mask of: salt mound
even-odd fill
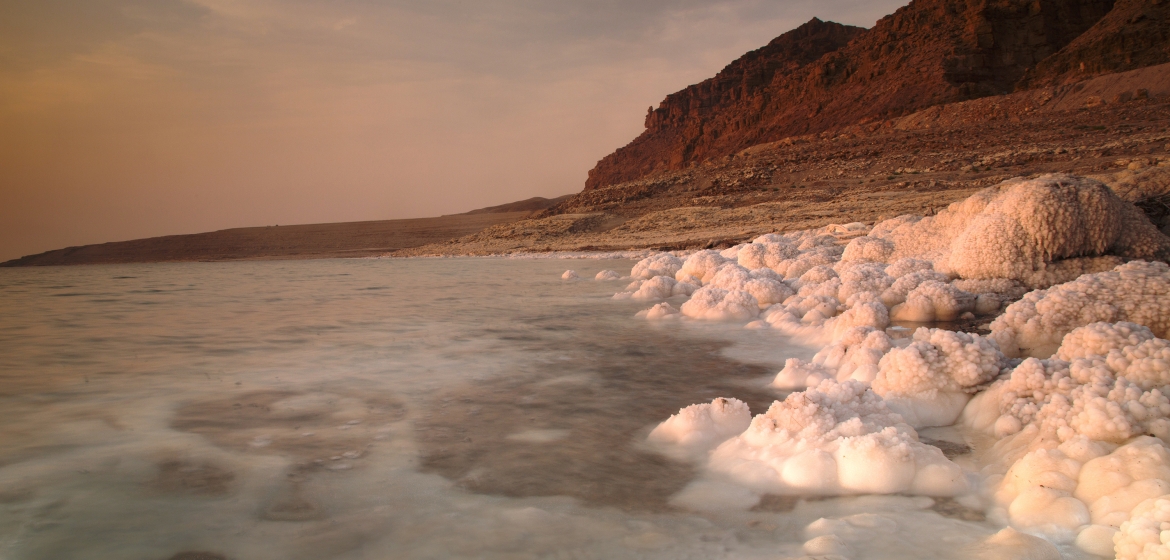
[[[1154,334],[1164,338],[1170,335],[1170,266],[1160,262],[1133,261],[1119,266],[1110,271],[1083,276],[1071,282],[1026,294],[1023,299],[1008,306],[1004,313],[991,324],[992,336],[1008,355],[1033,355],[1042,357],[1050,355],[1066,334],[1078,327],[1096,322],[1129,321],[1150,327]]]
[[[946,426],[954,423],[969,399],[968,390],[995,379],[1006,364],[1004,357],[994,342],[978,335],[935,329],[920,328],[915,331],[911,343],[904,348],[894,348],[881,358],[877,375],[873,382],[873,391],[887,400],[888,405],[915,427]]]
[[[1098,258],[1104,255],[1148,259],[1170,255],[1170,239],[1158,232],[1135,206],[1121,200],[1103,184],[1095,180],[1054,173],[1029,180],[1010,180],[979,192],[964,200],[953,204],[935,216],[923,218],[901,217],[877,224],[869,235],[891,243],[894,248],[885,260],[914,257],[933,261],[937,270],[968,278],[1004,278],[1016,280],[1033,287],[1042,287],[1074,278],[1080,274],[1108,269],[1119,262],[1116,258]],[[863,254],[877,255],[876,249]]]
[[[683,262],[677,257],[669,253],[659,253],[643,259],[635,264],[631,272],[631,277],[635,278],[648,279],[658,276],[674,276],[682,266]]]
[[[1055,358],[1044,360],[1029,358],[1014,369],[1009,378],[997,382],[971,402],[964,414],[965,422],[974,428],[993,432],[1002,437],[1016,433],[1024,426],[1033,424],[1040,436],[1059,441],[1067,441],[1079,435],[1100,441],[1120,443],[1138,435],[1150,433],[1170,441],[1170,384],[1170,342],[1155,338],[1141,327],[1131,323],[1108,324],[1098,323],[1079,328],[1067,335]],[[1072,361],[1059,360],[1060,355]]]
[[[1111,446],[1080,437],[1054,447],[1045,443],[1029,451],[1013,464],[995,489],[994,501],[1005,509],[1012,526],[1059,541],[1075,541],[1082,549],[1101,554],[1112,548],[1109,544],[1118,528],[1137,514],[1137,507],[1144,501],[1170,493],[1170,456],[1161,440],[1142,436],[1110,452]]]
[[[753,328],[768,327],[805,343],[823,345],[810,361],[789,359],[771,384],[776,389],[797,390],[742,427],[747,410],[716,419],[727,410],[739,410],[730,399],[686,408],[655,429],[655,437],[682,449],[691,444],[722,484],[735,483],[739,492],[793,494],[904,493],[943,496],[962,495],[971,490],[966,475],[936,448],[919,443],[915,428],[960,423],[997,439],[981,460],[980,499],[992,504],[991,517],[1025,532],[1100,555],[1109,555],[1116,539],[1118,557],[1168,553],[1153,526],[1170,528],[1170,408],[1170,265],[1125,259],[1170,257],[1170,240],[1153,229],[1141,213],[1096,181],[1052,174],[1033,180],[1012,180],[980,192],[932,217],[903,216],[874,225],[854,224],[764,236],[722,251],[699,251],[679,262],[672,274],[647,275],[627,289],[631,296],[685,283],[698,287],[678,312],[664,303],[638,315],[741,321]],[[993,322],[988,337],[923,327],[908,340],[889,327],[891,320],[933,322],[996,313],[1021,296]],[[986,540],[983,550],[1052,558],[1055,548],[1013,529]],[[834,540],[812,535],[807,552],[843,551]],[[634,268],[653,268],[649,258]]]
[[[915,322],[953,321],[963,314],[975,310],[976,295],[961,290],[949,284],[934,280],[925,280],[908,292],[904,302],[890,309],[891,317],[896,320]]]
[[[679,412],[657,426],[648,436],[649,441],[678,447],[688,452],[707,451],[729,438],[742,433],[751,423],[751,415],[747,404],[735,398],[716,398],[710,403],[696,404],[683,408]]]
[[[749,269],[760,269],[764,268],[773,269],[782,261],[794,258],[800,254],[798,248],[782,236],[773,236],[766,238],[760,238],[742,247],[737,253],[738,264]]]
[[[682,314],[668,302],[663,302],[655,305],[649,309],[638,312],[635,317],[651,320],[662,320],[678,318]]]
[[[561,275],[561,279],[567,281],[579,280],[579,275],[573,270],[567,270]]]
[[[745,321],[755,317],[759,314],[759,306],[757,300],[748,292],[735,290],[730,291],[710,286],[706,286],[695,291],[690,300],[683,304],[680,309],[683,315],[696,319],[716,321]]]
[[[705,250],[694,253],[687,258],[675,274],[675,278],[680,281],[689,281],[692,277],[704,285],[710,282],[720,267],[730,261],[714,250]]]
[[[998,457],[1002,475],[987,479],[995,500],[1013,526],[1059,541],[1074,541],[1081,548],[1095,554],[1106,554],[1119,527],[1139,514],[1137,508],[1143,501],[1170,494],[1170,452],[1163,441],[1170,440],[1170,341],[1154,337],[1150,329],[1133,323],[1093,323],[1069,332],[1052,359],[1028,358],[1015,367],[1008,378],[1000,380],[971,400],[962,414],[965,426],[995,434],[999,439],[989,456]],[[1127,555],[1118,544],[1118,557]]]
[[[656,276],[646,280],[633,282],[630,287],[637,286],[635,290],[620,292],[614,295],[614,299],[654,300],[665,299],[675,296],[689,296],[698,288],[694,285],[684,282],[680,282],[669,276]]]
[[[1114,538],[1116,556],[1117,560],[1150,560],[1170,558],[1170,529],[1170,502],[1170,496],[1163,496],[1144,501],[1135,509],[1131,518],[1121,525],[1120,529]]]
[[[766,268],[754,270],[749,270],[732,262],[721,266],[706,285],[731,291],[742,291],[751,294],[761,306],[781,302],[795,294],[794,290],[782,282],[782,278],[772,270]]]
[[[783,401],[776,401],[765,414],[757,415],[744,433],[726,441],[712,452],[708,468],[727,475],[738,482],[759,491],[786,494],[908,493],[937,496],[950,496],[967,492],[967,479],[959,467],[944,457],[939,449],[918,442],[916,432],[888,409],[880,398],[859,381],[825,381],[813,389],[791,394]]]
[[[595,275],[595,280],[602,281],[617,280],[621,278],[621,275],[615,271],[611,270],[602,270]]]
[[[892,347],[892,341],[884,331],[866,326],[858,326],[847,330],[844,334],[825,347],[814,356],[810,363],[796,358],[789,358],[784,367],[777,375],[771,384],[775,388],[786,390],[803,389],[816,386],[826,379],[834,379],[844,381],[851,379],[866,383],[872,382],[877,375],[879,361]]]

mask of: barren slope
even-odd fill
[[[757,145],[686,170],[661,172],[639,180],[585,191],[532,218],[493,227],[461,239],[400,251],[396,255],[451,254],[484,254],[531,251],[650,248],[688,248],[729,245],[764,233],[891,217],[903,213],[929,214],[974,191],[1011,177],[1063,172],[1097,176],[1114,184],[1128,198],[1137,199],[1139,187],[1152,189],[1149,194],[1170,193],[1170,68],[1169,64],[1089,80],[1075,85],[1041,89],[935,107],[900,118]],[[1147,206],[1147,211],[1156,213],[1159,202]]]
[[[740,73],[748,56],[730,65],[715,78],[668,96],[646,119],[647,130],[629,144],[602,159],[590,173],[587,190],[631,180],[656,172],[685,169],[689,164],[737,152],[749,146],[800,134],[817,133],[871,120],[892,118],[934,105],[1008,93],[1033,65],[1061,49],[1100,21],[1113,7],[1113,0],[916,0],[864,31],[815,20],[776,39],[806,46],[804,53],[814,53],[813,44],[826,52],[814,61],[792,55],[785,71],[775,72],[769,82],[756,87],[719,87]],[[847,44],[832,50],[832,38],[838,41],[852,37]]]

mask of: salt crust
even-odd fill
[[[1065,334],[1080,326],[1096,322],[1132,321],[1150,327],[1157,336],[1165,338],[1170,335],[1170,268],[1165,263],[1136,261],[1118,266],[1111,271],[1082,276],[1071,282],[1026,294],[1022,299],[1008,306],[1004,313],[991,324],[992,335],[1008,355],[1032,355],[1043,357],[1050,355]]]
[[[647,438],[652,442],[671,445],[693,452],[705,452],[727,439],[743,432],[749,426],[751,419],[750,411],[746,403],[734,398],[716,398],[710,403],[695,404],[684,408],[654,429]]]
[[[760,492],[796,494],[910,493],[935,496],[951,496],[967,492],[967,479],[959,467],[944,457],[937,448],[919,443],[915,430],[904,423],[901,417],[888,409],[882,399],[860,382],[826,380],[813,390],[795,393],[773,404],[766,413],[755,417],[746,431],[725,441],[711,452],[708,467]]]
[[[1117,256],[1129,259],[1148,259],[1164,256],[1170,244],[1133,205],[1123,202],[1101,182],[1068,175],[1052,174],[1029,180],[1009,180],[953,204],[935,216],[917,219],[904,217],[877,224],[869,235],[890,242],[894,248],[886,258],[917,257],[934,262],[936,270],[965,278],[1002,278],[1016,280],[1035,288],[1070,280],[1081,274],[1106,270],[1118,264]]]
[[[683,298],[673,287],[687,283],[696,288],[679,309],[664,301],[638,315],[650,319],[693,319],[748,322],[750,328],[770,328],[823,348],[808,362],[791,358],[772,383],[777,390],[799,390],[750,420],[744,403],[728,398],[683,409],[653,431],[651,441],[685,450],[708,468],[756,492],[799,494],[900,493],[946,496],[977,492],[992,508],[992,518],[1024,531],[1102,555],[1115,549],[1119,558],[1170,558],[1170,501],[1170,385],[1170,268],[1162,263],[1126,260],[1170,255],[1170,240],[1152,228],[1141,213],[1095,181],[1060,174],[1012,181],[985,190],[931,217],[902,216],[868,227],[860,223],[766,236],[720,251],[699,251],[684,258],[657,254],[636,264],[628,293]],[[949,425],[957,419],[961,425],[999,437],[982,472],[968,475],[933,447],[919,443],[915,427]],[[929,322],[998,313],[1005,303],[1021,298],[992,323],[989,337],[929,328],[918,329],[909,340],[890,337],[890,321]],[[986,542],[992,548],[1029,544],[1041,558],[1055,552],[1008,528]],[[809,554],[839,550],[836,542],[807,542]]]
[[[618,280],[621,279],[621,275],[615,271],[611,270],[602,270],[595,275],[595,280],[600,281]]]

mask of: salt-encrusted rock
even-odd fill
[[[1114,538],[1116,560],[1162,560],[1170,557],[1170,504],[1170,495],[1150,499],[1143,502],[1135,508],[1129,520],[1123,523]]]
[[[907,294],[904,302],[893,307],[890,311],[892,318],[896,320],[918,322],[953,321],[964,313],[975,310],[976,295],[958,289],[950,284],[934,280],[925,280]]]
[[[649,320],[664,320],[677,318],[681,316],[681,313],[667,302],[663,302],[655,305],[649,309],[641,311],[635,316]]]
[[[711,449],[729,438],[740,434],[750,425],[751,415],[747,404],[735,398],[716,398],[710,403],[690,405],[657,426],[648,436],[649,441],[661,444],[675,446],[692,453]]]
[[[635,290],[631,291],[620,292],[614,295],[614,299],[654,300],[665,299],[675,296],[689,296],[698,288],[694,285],[684,282],[680,282],[669,276],[656,276],[647,280],[639,282]]]
[[[896,411],[915,427],[943,426],[952,424],[958,418],[969,398],[968,391],[995,378],[1006,364],[1004,357],[994,342],[974,334],[960,333],[938,329],[921,328],[915,331],[911,343],[904,348],[893,348],[881,358],[876,377],[873,381],[873,390],[884,398],[892,409]]]
[[[760,305],[768,305],[782,302],[796,293],[788,285],[783,282],[777,273],[767,268],[750,270],[733,263],[726,263],[719,268],[706,285],[731,291],[736,290],[750,293]]]
[[[826,381],[814,388],[790,395],[783,401],[776,401],[765,414],[757,415],[747,430],[723,443],[712,452],[709,467],[759,491],[780,493],[821,494],[864,493],[907,493],[938,496],[951,496],[968,491],[966,476],[936,448],[918,442],[916,433],[875,394],[859,381]]]
[[[1028,180],[1011,180],[981,191],[933,216],[919,219],[901,217],[875,225],[870,235],[891,242],[895,248],[888,258],[914,257],[934,261],[936,270],[968,278],[1004,278],[1016,280],[1033,287],[1042,287],[1070,280],[1081,274],[1101,271],[1116,265],[1119,258],[1156,258],[1170,253],[1170,239],[1158,232],[1134,205],[1122,201],[1102,183],[1091,179],[1055,174]]]
[[[730,261],[715,251],[709,250],[695,252],[687,258],[675,274],[675,278],[681,281],[687,281],[688,277],[693,277],[697,279],[704,285],[710,281],[722,265]]]
[[[849,242],[845,248],[841,260],[845,262],[861,261],[886,262],[896,249],[893,243],[884,239],[866,236],[856,238]]]
[[[800,254],[796,246],[786,240],[782,242],[758,239],[741,248],[737,254],[738,264],[748,269],[773,268],[786,259],[792,259]],[[783,239],[785,238],[777,236],[774,238]]]
[[[851,379],[865,383],[871,383],[878,374],[878,365],[883,356],[893,347],[890,337],[883,331],[870,326],[855,326],[847,330],[815,355],[810,363],[793,357],[787,360],[785,366],[774,379],[771,386],[785,390],[803,389],[816,386],[822,381],[829,379],[844,381]]]
[[[683,314],[690,318],[717,321],[725,321],[734,320],[745,321],[758,316],[760,310],[758,302],[750,293],[743,291],[731,291],[709,286],[704,286],[693,293],[691,299],[682,305],[680,309]]]
[[[888,288],[881,293],[881,299],[884,304],[891,308],[906,301],[909,293],[925,282],[932,281],[941,283],[950,281],[949,276],[930,270],[923,270],[902,275]],[[962,288],[955,287],[961,291]]]
[[[1170,267],[1160,262],[1133,261],[1106,272],[1082,276],[1075,281],[1028,293],[1019,301],[1008,306],[1004,313],[991,324],[992,336],[1008,355],[1026,355],[1049,356],[1064,336],[1076,328],[1096,322],[1133,322],[1149,327],[1155,335],[1165,338],[1170,334]]]
[[[683,266],[683,261],[674,255],[667,253],[659,253],[650,256],[642,260],[635,264],[631,271],[631,277],[634,278],[648,279],[657,276],[667,276],[674,277],[679,270]]]

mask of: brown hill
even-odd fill
[[[536,212],[550,208],[574,196],[573,193],[550,199],[542,197],[535,197],[515,202],[473,210],[465,213],[467,215],[494,213],[525,212]]]
[[[747,56],[726,67],[717,77],[669,96],[646,117],[647,130],[628,145],[601,160],[589,174],[586,190],[631,180],[656,172],[684,168],[696,162],[734,153],[751,145],[907,114],[926,107],[1011,92],[1032,66],[1063,48],[1098,23],[1113,7],[1113,0],[915,0],[865,31],[815,19],[771,42],[786,46],[772,54]],[[736,87],[724,86],[761,58],[782,69],[773,73],[770,81]],[[814,60],[809,60],[818,50],[824,53]]]
[[[388,252],[444,241],[473,233],[494,225],[514,221],[528,216],[530,212],[509,212],[397,220],[237,228],[194,234],[165,236],[64,248],[27,256],[1,263],[0,267],[163,262],[338,258],[377,256]]]
[[[490,227],[519,220],[563,202],[572,195],[549,199],[538,197],[458,214],[429,218],[237,228],[195,234],[173,235],[64,248],[27,256],[0,263],[0,267],[196,261],[304,259],[378,256],[391,252],[445,241],[474,233]]]

